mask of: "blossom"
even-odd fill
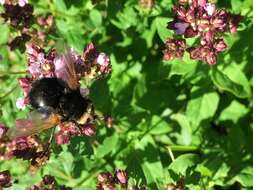
[[[24,110],[25,109],[27,104],[28,104],[28,99],[21,97],[19,97],[16,101],[16,107],[19,109]]]
[[[0,123],[0,139],[2,139],[5,135],[8,129],[6,126]]]
[[[123,185],[127,185],[128,181],[128,177],[126,172],[123,170],[116,170],[115,175],[116,178],[119,183]]]
[[[39,183],[26,188],[26,190],[47,190],[45,189],[50,190],[48,189],[53,190],[72,190],[72,188],[68,187],[67,186],[58,184],[57,181],[56,181],[54,176],[50,175],[45,175]]]
[[[101,73],[103,73],[107,74],[111,72],[111,68],[110,61],[109,57],[104,53],[100,53],[96,59],[97,64],[99,65],[99,69]]]
[[[178,38],[169,38],[165,41],[164,60],[171,60],[175,58],[181,58],[186,49],[190,54],[191,59],[195,59],[200,60],[212,65],[217,63],[218,54],[224,51],[227,47],[227,46],[222,36],[223,36],[225,32],[236,32],[237,28],[243,17],[239,15],[233,14],[223,9],[216,9],[215,5],[207,0],[193,0],[189,1],[183,0],[179,0],[179,4],[174,6],[172,10],[174,14],[174,19],[168,23],[167,29],[174,30],[175,34],[179,36]],[[195,44],[191,45],[191,47],[186,47],[186,42],[185,44],[184,38],[191,38],[196,37],[199,39]],[[201,43],[198,45],[198,41]]]
[[[94,136],[96,132],[96,129],[94,124],[89,123],[81,126],[80,125],[81,129],[81,133],[87,136]]]
[[[11,186],[12,185],[10,172],[7,170],[0,172],[0,188],[6,188]]]
[[[163,52],[164,56],[164,60],[171,60],[175,58],[181,58],[183,55],[186,47],[186,43],[184,39],[181,40],[173,39],[170,38],[166,40],[165,45],[166,49]]]

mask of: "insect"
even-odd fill
[[[20,119],[16,121],[16,127],[12,128],[7,134],[10,139],[16,139],[14,138],[24,137],[36,134],[43,130],[48,129],[54,127],[61,122],[67,121],[71,121],[80,124],[85,124],[88,120],[92,120],[93,107],[90,100],[82,96],[80,92],[80,86],[78,81],[78,77],[76,73],[74,62],[73,58],[71,57],[70,50],[68,50],[57,58],[63,61],[62,67],[56,69],[64,76],[64,79],[59,78],[55,77],[49,78],[44,78],[44,77],[34,81],[28,96],[30,104],[34,110],[30,113],[29,117],[24,119]]]

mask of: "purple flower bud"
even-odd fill
[[[188,27],[185,32],[184,35],[185,38],[191,38],[196,36],[197,34],[198,36],[198,31],[194,30],[192,27]]]
[[[116,170],[115,175],[116,178],[119,183],[123,185],[127,185],[128,181],[128,177],[126,172],[123,170]]]
[[[29,65],[28,68],[29,71],[31,75],[36,77],[41,76],[41,69],[39,64],[37,63],[33,63]]]
[[[62,79],[63,81],[67,81],[69,76],[67,75],[66,71],[67,63],[64,58],[63,56],[58,56],[60,57],[56,57],[54,60],[55,73],[56,77]]]
[[[85,62],[91,63],[97,58],[98,54],[98,53],[94,44],[93,43],[89,43],[91,44],[88,44],[83,54],[83,55]]]
[[[2,139],[5,135],[8,129],[7,127],[4,126],[6,125],[0,124],[0,139]]]
[[[180,34],[178,35],[184,34],[186,30],[189,25],[188,23],[180,23],[178,22],[174,24],[176,34]]]
[[[11,186],[12,185],[10,172],[7,170],[6,171],[0,172],[0,187],[2,188],[6,188]]]
[[[25,77],[26,78],[20,78],[18,79],[20,87],[23,89],[25,97],[26,96],[29,94],[31,86],[30,87],[31,80],[29,78]]]
[[[186,16],[186,12],[187,13],[185,8],[183,6],[179,6],[179,7],[174,6],[172,11],[177,15],[178,19],[184,20]]]
[[[107,116],[105,119],[107,129],[108,128],[112,128],[113,126],[113,118],[111,116]]]
[[[217,52],[221,52],[226,51],[224,50],[228,47],[227,46],[223,39],[219,39],[214,43],[214,47]]]
[[[221,31],[224,31],[226,26],[226,21],[228,17],[228,13],[224,10],[219,10],[217,11],[216,11],[214,15],[212,17],[210,21],[213,26]]]
[[[103,73],[107,74],[111,72],[111,68],[110,61],[109,57],[104,53],[100,53],[97,58],[96,61],[99,66],[101,74],[102,73]]]
[[[40,48],[37,46],[31,43],[27,44],[26,45],[26,50],[28,54],[28,56],[32,56],[37,57],[37,55],[41,52],[41,48]]]
[[[88,96],[90,92],[88,88],[80,88],[80,93],[83,97],[87,97]]]
[[[96,133],[96,126],[93,124],[89,123],[89,124],[82,125],[81,128],[81,132],[83,135],[90,136],[94,136]]]
[[[29,102],[27,98],[19,97],[16,102],[16,107],[21,110],[24,110]]]
[[[192,47],[190,48],[187,49],[187,50],[190,54],[191,59],[197,59],[197,60],[201,58],[201,53],[200,48]]]
[[[29,0],[19,0],[18,2],[19,6],[24,7],[26,3],[27,5],[28,1]]]
[[[210,52],[206,55],[205,60],[208,64],[212,65],[217,63],[217,54],[216,53],[211,51],[212,52]]]
[[[107,172],[101,172],[103,173],[99,173],[97,177],[98,182],[102,184],[106,183],[111,182],[113,181],[113,177],[111,173]]]
[[[241,16],[242,15],[228,13],[229,28],[231,33],[233,33],[237,32],[237,29],[239,24],[243,19],[245,17]]]
[[[56,144],[60,145],[64,144],[68,144],[70,140],[70,135],[69,134],[62,131],[59,131],[55,136],[55,140]]]
[[[129,190],[138,190],[138,188],[134,185],[132,185]]]
[[[209,3],[207,3],[204,8],[207,12],[208,15],[211,16],[214,14],[215,10],[215,4]]]
[[[168,60],[167,61],[171,60],[175,58],[181,58],[183,55],[186,47],[186,43],[184,39],[170,39],[170,38],[165,41],[165,43],[166,49],[163,51],[164,55],[164,60]]]
[[[140,188],[140,190],[147,190],[147,187],[144,185],[143,184]]]
[[[197,2],[198,6],[203,7],[205,7],[207,3],[207,0],[197,0]],[[194,1],[195,0],[193,0],[193,1]]]
[[[49,175],[45,175],[42,180],[43,184],[46,185],[54,184],[55,182],[55,178],[53,176]]]

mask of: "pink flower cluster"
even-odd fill
[[[109,172],[104,172],[100,173],[97,177],[97,190],[114,190],[121,189],[138,190],[144,190],[148,189],[144,185],[139,188],[137,186],[133,185],[129,187],[128,184],[128,177],[127,173],[123,170],[117,169],[114,174],[112,174]]]
[[[28,64],[28,71],[29,75],[23,78],[20,78],[19,81],[20,86],[23,90],[24,94],[24,99],[18,99],[17,103],[17,107],[22,109],[30,103],[27,97],[31,88],[32,82],[40,78],[45,77],[56,77],[64,80],[67,77],[63,71],[62,73],[62,68],[66,66],[64,61],[62,57],[57,55],[56,50],[52,49],[47,53],[45,53],[45,50],[33,44],[27,44]],[[79,80],[86,79],[92,80],[101,78],[111,73],[111,66],[109,58],[106,54],[102,52],[102,53],[98,52],[96,48],[92,42],[84,50],[83,56],[79,55],[73,50],[71,50],[71,56],[72,56]],[[82,95],[87,95],[88,89],[80,89]]]
[[[230,13],[223,9],[216,9],[215,4],[209,3],[208,0],[179,0],[179,3],[173,7],[174,19],[168,23],[168,29],[174,30],[176,34],[180,37],[176,39],[167,39],[165,43],[166,49],[163,51],[165,60],[171,60],[175,58],[181,58],[185,51],[189,52],[192,59],[201,60],[211,65],[217,63],[217,58],[219,53],[223,52],[227,47],[226,43],[222,37],[226,31],[227,32],[233,33],[237,31],[238,26],[240,22],[243,18],[242,16]],[[192,38],[197,36],[199,39],[199,43],[194,45],[191,47],[187,47],[184,38]]]
[[[54,176],[49,175],[45,175],[42,179],[42,180],[39,184],[30,186],[31,187],[27,187],[26,190],[71,190],[73,189],[64,185],[59,185],[55,179]]]
[[[78,125],[72,122],[63,122],[65,123],[61,123],[56,127],[60,129],[59,130],[55,135],[55,140],[56,144],[60,145],[63,144],[68,144],[71,138],[71,137],[83,135],[88,136],[92,136],[96,134],[96,128],[95,124],[90,123],[82,125]]]
[[[0,0],[0,4],[4,5],[5,4],[9,5],[13,5],[17,4],[22,7],[26,5],[27,3],[28,5],[28,0]]]
[[[50,151],[48,148],[49,147],[47,143],[43,144],[37,136],[31,136],[19,138],[14,139],[10,141],[7,137],[6,135],[8,128],[1,124],[0,127],[0,131],[4,131],[5,132],[1,134],[0,141],[0,160],[8,160],[14,157],[25,160],[29,160],[31,162],[31,166],[30,169],[32,170],[38,168],[46,163],[47,160],[49,159]]]

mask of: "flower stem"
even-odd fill
[[[19,85],[15,85],[14,87],[2,96],[0,96],[0,100],[4,99],[5,98],[9,96],[7,95],[10,95],[18,86]]]
[[[200,150],[199,147],[194,146],[190,146],[178,145],[171,145],[167,147],[169,148],[173,151],[180,152],[186,152],[199,151]]]
[[[26,71],[8,71],[6,72],[0,72],[0,77],[2,77],[6,75],[11,75],[9,74],[14,75],[18,74],[16,75],[21,74],[25,74],[28,72]]]
[[[173,163],[175,160],[175,159],[174,155],[170,146],[169,145],[168,149],[170,157]]]

